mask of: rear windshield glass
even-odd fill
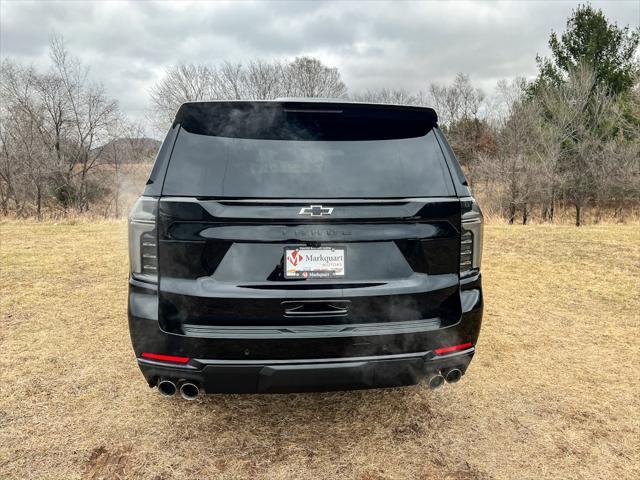
[[[441,150],[432,130],[420,137],[383,140],[339,141],[272,140],[220,137],[196,134],[181,129],[173,150],[163,189],[163,195],[180,196],[250,198],[382,198],[448,196],[454,194],[452,182]]]

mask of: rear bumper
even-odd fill
[[[221,361],[192,359],[188,366],[180,367],[172,366],[144,359],[138,359],[138,363],[149,385],[154,386],[160,378],[168,378],[176,381],[190,381],[197,384],[207,393],[280,393],[360,389],[404,386],[416,384],[435,373],[455,368],[465,372],[475,352],[473,347],[467,350],[453,354],[439,357],[427,352],[372,357],[306,360],[301,362],[285,361],[258,362],[252,361]]]
[[[157,321],[157,297],[154,292],[131,284],[129,299],[129,322],[132,341],[140,369],[149,385],[154,387],[160,378],[195,382],[207,393],[264,393],[339,390],[403,386],[415,384],[436,372],[457,368],[465,372],[475,352],[475,347],[441,356],[433,354],[435,349],[469,342],[476,346],[481,324],[483,305],[480,275],[461,284],[461,298],[462,314],[459,322],[447,326],[422,322],[400,327],[400,323],[377,324],[377,328],[360,331],[352,329],[349,336],[331,329],[314,331],[292,331],[284,335],[279,332],[253,331],[230,333],[223,330],[207,337],[180,335],[163,331]],[[171,364],[142,358],[142,351],[189,357],[189,362],[183,365]]]

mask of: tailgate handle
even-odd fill
[[[281,303],[284,309],[284,315],[288,317],[330,316],[347,316],[350,300],[311,300],[309,301],[285,301]]]

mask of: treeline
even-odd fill
[[[160,142],[145,136],[150,129],[130,121],[119,109],[116,100],[108,96],[102,84],[91,81],[89,69],[68,53],[61,37],[53,36],[50,46],[50,68],[44,72],[9,59],[3,61],[0,77],[0,214],[21,217],[56,217],[80,214],[120,217],[142,190]],[[338,71],[313,58],[301,57],[287,63],[256,60],[245,64],[225,62],[216,68],[202,65],[182,65],[171,68],[151,93],[153,104],[150,119],[157,127],[156,134],[162,136],[170,124],[179,105],[185,101],[210,99],[300,97],[344,98],[347,91]]]
[[[128,170],[130,164],[148,164],[153,157],[159,142],[144,138],[142,128],[127,121],[118,108],[117,102],[106,94],[103,86],[90,80],[88,69],[68,53],[61,38],[53,37],[50,48],[51,68],[43,72],[10,60],[3,61],[0,79],[0,212],[4,215],[42,218],[45,214],[54,217],[72,213],[86,214],[93,206],[100,205],[99,215],[120,215],[125,207],[121,195],[123,189],[130,188]]]
[[[640,29],[632,30],[609,23],[601,10],[585,5],[574,10],[562,35],[552,33],[549,42],[551,58],[536,57],[540,75],[532,82],[517,80],[511,83],[501,82],[498,87],[502,108],[493,121],[471,118],[475,127],[465,139],[479,139],[470,143],[461,140],[460,132],[453,132],[454,141],[460,141],[460,152],[473,180],[494,206],[513,224],[518,213],[526,224],[536,206],[543,220],[553,221],[557,206],[572,206],[576,225],[583,224],[585,207],[594,207],[596,222],[605,211],[612,212],[618,221],[623,221],[627,210],[640,205],[640,70],[638,60]]]
[[[350,93],[338,70],[314,58],[302,57],[287,62],[258,60],[243,63],[185,64],[169,67],[150,92],[150,121],[146,129],[128,121],[100,84],[91,81],[88,69],[68,54],[60,38],[53,37],[50,50],[51,67],[46,73],[10,60],[3,61],[0,83],[0,210],[3,215],[36,216],[93,212],[103,216],[121,215],[142,187],[159,142],[144,137],[151,124],[159,136],[165,132],[180,104],[186,101],[243,99],[264,100],[282,97],[342,98],[358,101],[432,106],[487,213],[526,223],[534,218],[552,222],[570,206],[577,225],[583,224],[585,208],[595,212],[595,218],[607,211],[622,222],[631,210],[640,207],[640,69],[637,61],[640,33],[609,23],[603,13],[587,5],[574,10],[562,35],[550,35],[551,58],[537,58],[540,73],[534,81],[519,79],[499,82],[495,94],[489,97],[462,73],[449,85],[430,84],[416,93],[390,87]]]
[[[525,224],[533,217],[552,222],[557,218],[557,210],[573,209],[576,226],[583,224],[585,207],[594,207],[596,220],[606,211],[622,222],[629,210],[640,206],[640,71],[637,56],[640,32],[608,22],[601,10],[586,5],[578,7],[567,21],[567,29],[559,36],[553,32],[549,41],[551,58],[536,58],[540,73],[534,81],[519,79],[499,82],[496,94],[489,99],[482,90],[474,86],[467,75],[459,74],[450,85],[432,84],[414,93],[392,87],[349,93],[336,69],[326,67],[316,59],[302,58],[290,63],[256,61],[243,64],[181,65],[170,68],[151,93],[154,117],[160,125],[167,125],[181,102],[205,99],[252,99],[263,100],[289,96],[340,97],[356,101],[433,106],[439,114],[439,120],[483,205],[491,214],[505,217],[511,223],[520,220]]]
[[[300,57],[290,62],[255,60],[244,63],[225,61],[218,65],[200,64],[181,64],[166,70],[164,78],[151,89],[152,115],[161,131],[173,120],[176,110],[183,102],[207,100],[266,100],[284,97],[331,98],[339,98],[347,96],[347,88],[343,81],[337,68],[328,67],[316,58]]]

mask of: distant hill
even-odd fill
[[[160,148],[161,142],[155,139],[144,137],[134,138],[125,137],[115,139],[91,151],[100,156],[99,163],[108,164],[113,163],[117,161],[121,163],[145,163],[152,162]]]

